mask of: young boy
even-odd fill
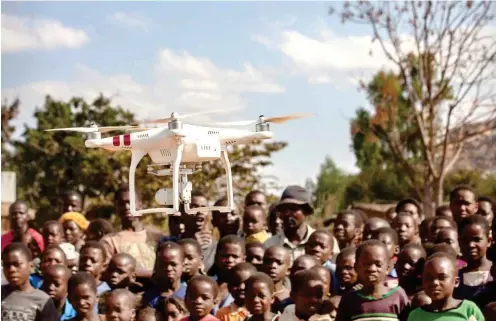
[[[126,253],[119,253],[114,255],[110,261],[107,270],[105,271],[106,279],[111,290],[120,289],[129,289],[130,285],[135,281],[136,277],[136,260],[130,255]]]
[[[274,246],[268,249],[267,249],[264,256],[263,265],[264,272],[273,280],[275,288],[274,297],[274,301],[272,305],[272,312],[277,313],[282,312],[285,307],[290,303],[290,291],[285,285],[285,280],[288,275],[291,262],[291,254],[284,246]]]
[[[265,242],[270,236],[267,230],[267,216],[264,209],[260,206],[256,205],[251,205],[245,208],[243,218],[243,230],[246,236],[246,243],[257,242]]]
[[[257,272],[250,277],[246,282],[246,296],[245,303],[247,308],[251,315],[245,321],[275,321],[280,317],[271,311],[271,307],[273,300],[274,290],[275,292],[274,284],[271,278],[266,273]]]
[[[230,270],[230,275],[228,281],[228,286],[229,292],[235,300],[229,306],[222,308],[217,311],[216,316],[220,321],[243,321],[249,314],[245,307],[245,282],[252,275],[257,272],[255,267],[249,263],[243,262],[238,264]]]
[[[188,284],[186,295],[185,303],[190,314],[189,317],[185,317],[180,321],[220,321],[215,317],[210,314],[210,313],[216,304],[219,293],[219,288],[216,282],[208,276],[200,275],[192,278]]]
[[[9,321],[15,321],[19,320],[28,321],[54,320],[58,320],[59,316],[53,302],[47,294],[40,290],[33,288],[29,281],[29,276],[33,266],[33,262],[29,248],[25,244],[15,242],[9,244],[3,249],[2,254],[3,271],[9,284],[1,287],[1,303],[2,320]]]
[[[114,229],[112,225],[108,220],[100,218],[94,220],[92,220],[89,225],[85,233],[85,240],[88,241],[99,241],[106,235],[112,234],[114,233]]]
[[[400,250],[408,244],[415,243],[420,243],[420,240],[418,236],[418,227],[417,223],[412,215],[405,213],[399,213],[393,221],[392,228],[397,232],[399,243]]]
[[[295,303],[286,307],[279,320],[290,321],[306,320],[319,321],[332,321],[329,315],[319,315],[324,297],[325,285],[321,277],[317,271],[309,269],[311,270],[300,271],[291,277],[291,282],[292,286],[291,293],[291,300]]]
[[[256,267],[258,271],[262,271],[263,262],[263,258],[265,253],[265,248],[263,244],[259,242],[251,242],[253,243],[246,244],[245,248],[246,256],[246,262],[250,263]]]
[[[459,243],[458,232],[457,228],[450,227],[446,227],[441,229],[436,233],[436,237],[434,240],[434,244],[446,244],[453,248],[453,249],[457,255],[458,261],[457,259],[459,270],[466,266],[466,262],[464,260],[460,259],[461,255],[461,251]]]
[[[238,210],[237,209],[227,213],[218,211],[212,211],[212,225],[219,230],[220,239],[221,238],[228,235],[240,235],[241,222],[241,218]],[[221,198],[214,203],[214,206],[227,207],[227,198]]]
[[[395,269],[395,265],[398,253],[399,253],[398,236],[395,230],[391,228],[380,228],[373,233],[373,239],[377,239],[385,244],[388,251],[389,258],[388,261],[389,262],[388,271],[387,282],[391,289],[398,285],[398,278],[397,273]]]
[[[290,276],[293,275],[298,272],[303,270],[307,270],[315,266],[320,266],[320,262],[315,257],[310,255],[305,254],[300,256],[293,262],[293,264],[290,270]]]
[[[436,253],[428,258],[425,264],[423,274],[423,287],[426,294],[431,298],[432,302],[411,312],[407,321],[430,321],[439,320],[462,321],[472,320],[483,321],[485,320],[480,310],[473,302],[466,300],[458,300],[453,297],[454,288],[459,284],[457,263],[456,262],[456,257],[446,253]]]
[[[187,283],[193,276],[199,275],[203,273],[203,256],[201,246],[197,240],[190,238],[185,238],[187,239],[182,239],[177,242],[183,249],[184,257],[184,261],[182,275],[181,279],[183,283]]]
[[[100,296],[106,292],[111,290],[108,284],[102,280],[103,273],[105,270],[107,261],[105,248],[101,243],[94,241],[90,241],[85,244],[81,249],[79,264],[79,271],[87,272],[93,276],[97,284],[97,295]]]
[[[181,282],[184,260],[184,253],[182,247],[176,243],[168,241],[161,244],[158,249],[156,257],[157,259],[155,266],[154,274],[152,278],[153,286],[145,291],[143,298],[143,303],[156,309],[162,300],[170,296],[174,296],[184,300],[186,293],[186,285]]]
[[[63,227],[61,223],[57,221],[53,220],[50,220],[45,222],[42,229],[42,234],[45,247],[46,246],[57,246],[61,243],[63,242],[64,236]]]
[[[450,194],[450,208],[453,214],[453,218],[458,224],[465,218],[476,214],[478,210],[478,206],[477,197],[476,193],[474,189],[468,186],[462,185],[463,186],[458,186],[453,189]]]
[[[133,293],[126,289],[120,288],[122,289],[116,289],[109,293],[106,299],[106,308],[105,306],[106,314],[106,320],[111,321],[134,321],[136,314],[136,299]]]
[[[338,283],[335,287],[333,283],[333,293],[339,295],[343,295],[343,294],[356,289],[357,285],[357,274],[355,269],[356,255],[356,247],[349,247],[341,250],[337,257],[336,262],[336,278]]]
[[[310,237],[308,241],[305,245],[305,254],[313,256],[318,260],[319,260],[320,264],[325,266],[331,264],[331,259],[333,255],[333,238],[330,233],[323,229],[320,229],[313,232]]]
[[[405,246],[398,255],[398,259],[395,266],[398,276],[399,285],[404,289],[410,300],[419,292],[421,291],[421,280],[422,270],[426,257],[425,251],[421,245],[416,243],[412,243]]]
[[[73,272],[65,266],[59,264],[50,266],[44,270],[44,280],[42,290],[49,295],[54,303],[58,313],[60,316],[59,320],[62,321],[70,320],[76,316],[76,312],[68,300],[67,296],[68,294],[68,282]]]
[[[362,239],[364,240],[368,240],[372,238],[372,234],[379,229],[385,227],[390,227],[390,224],[385,220],[381,218],[377,217],[373,217],[368,219],[364,225],[363,231],[363,235]]]
[[[97,313],[97,302],[98,298],[97,293],[97,284],[93,276],[86,272],[78,272],[69,278],[68,285],[69,300],[76,312],[76,316],[69,321],[101,321]]]
[[[402,287],[397,287],[390,289],[385,283],[388,272],[388,268],[389,254],[386,245],[381,241],[372,239],[364,242],[358,246],[356,253],[356,268],[359,282],[363,285],[362,289],[344,294],[341,300],[335,321],[349,321],[367,317],[379,316],[384,319],[401,320],[405,318],[404,314],[407,313],[408,302],[408,298]]]
[[[430,235],[430,241],[431,241],[435,242],[436,236],[437,238],[437,233],[443,228],[451,227],[456,229],[457,228],[457,224],[450,218],[441,216],[442,217],[434,217],[431,224]]]
[[[345,211],[337,214],[336,220],[334,224],[334,235],[338,242],[340,249],[347,247],[356,245],[360,237],[362,230],[363,223],[360,215],[352,211]]]

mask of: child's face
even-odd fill
[[[369,246],[364,248],[360,256],[358,257],[355,268],[357,272],[359,282],[365,286],[373,286],[378,285],[384,283],[386,276],[388,272],[388,268],[389,260],[387,251],[383,247],[379,246]]]
[[[97,302],[97,296],[96,291],[93,290],[89,284],[82,283],[78,285],[73,291],[69,293],[69,300],[71,304],[72,304],[78,315],[84,316],[88,316],[92,314],[94,310],[94,307]]]
[[[295,260],[291,268],[290,272],[291,276],[298,272],[303,270],[307,270],[315,266],[316,266],[316,261],[313,259],[309,257],[300,257],[296,260]]]
[[[165,278],[169,283],[173,283],[181,278],[183,267],[184,259],[183,254],[180,250],[172,248],[168,248],[163,250],[157,257],[157,273]]]
[[[233,243],[227,243],[220,250],[217,256],[216,260],[216,264],[219,269],[224,270],[229,270],[239,263],[243,262],[245,260],[245,256],[244,249],[241,245]]]
[[[336,262],[336,275],[338,278],[341,286],[347,287],[355,285],[357,281],[357,274],[355,270],[355,254],[345,256],[339,256]]]
[[[264,214],[262,210],[250,208],[246,210],[243,216],[243,230],[248,236],[262,231],[265,229],[266,223],[266,219]]]
[[[461,251],[465,261],[470,262],[477,261],[485,257],[489,243],[488,237],[484,232],[484,230],[481,226],[476,224],[472,224],[464,227],[461,233],[460,238],[461,242],[460,243]]]
[[[241,219],[239,214],[235,211],[225,212],[214,211],[212,214],[212,222],[218,229],[221,235],[237,234],[239,230],[240,226]],[[220,206],[227,206],[227,202],[222,202],[217,205]]]
[[[3,262],[3,271],[5,276],[9,283],[15,287],[19,287],[25,284],[29,281],[29,276],[33,268],[33,264],[32,261],[29,261],[25,254],[20,251],[11,251]]]
[[[50,250],[46,251],[43,255],[42,260],[40,267],[42,272],[46,270],[50,266],[62,264],[63,266],[65,263],[64,257],[62,251],[57,249],[53,249],[55,250]]]
[[[414,240],[415,236],[417,232],[417,228],[416,223],[412,216],[401,215],[395,219],[393,223],[393,227],[398,234],[399,239],[401,244],[406,244]]]
[[[388,234],[379,234],[378,236],[377,234],[377,239],[386,245],[388,252],[389,259],[392,259],[399,251],[398,245],[394,243],[394,242],[390,235]]]
[[[290,257],[288,252],[281,248],[269,248],[265,253],[263,261],[263,266],[266,273],[270,276],[275,283],[280,281],[288,275],[288,271],[290,266]]]
[[[398,259],[396,263],[396,270],[398,274],[400,285],[402,285],[403,281],[407,282],[415,282],[419,276],[421,266],[419,265],[424,261],[421,261],[422,257],[422,254],[420,250],[414,248],[410,248],[399,252]]]
[[[55,301],[60,301],[66,298],[67,294],[67,290],[68,276],[63,270],[57,269],[50,269],[46,271],[45,270],[43,283],[42,290],[46,293]]]
[[[265,195],[261,193],[256,193],[249,195],[245,201],[245,206],[256,205],[266,208],[267,204],[267,200]]]
[[[270,232],[274,235],[275,235],[282,232],[283,230],[283,221],[280,216],[280,213],[278,212],[274,212],[274,214],[270,215],[269,220],[269,226]]]
[[[76,244],[81,238],[83,234],[82,230],[79,227],[74,221],[70,220],[69,221],[65,221],[63,224],[65,240],[70,243],[72,244]]]
[[[296,289],[291,291],[291,298],[295,305],[295,312],[299,318],[308,318],[317,313],[322,305],[322,301],[324,296],[324,290],[325,286],[321,280],[309,280],[303,285],[301,289]]]
[[[133,307],[135,302],[132,302],[132,298],[126,295],[113,295],[109,297],[106,303],[106,321],[133,321],[136,315],[136,311]]]
[[[202,264],[202,257],[195,246],[191,244],[183,244],[182,246],[184,253],[184,259],[183,270],[182,274],[191,277],[197,275],[199,271]]]
[[[354,216],[351,214],[345,214],[339,216],[334,225],[334,235],[338,241],[338,242],[343,243],[348,243],[352,241],[355,237],[357,233],[357,229]]]
[[[163,321],[178,321],[185,317],[185,313],[184,313],[175,305],[171,303],[168,303],[165,307],[165,320]]]
[[[110,262],[106,272],[108,277],[107,278],[107,282],[111,289],[124,288],[128,287],[131,282],[135,280],[135,274],[134,272],[135,268],[132,263],[131,260],[125,257],[120,257],[118,256],[113,258]]]
[[[57,224],[52,224],[43,229],[43,237],[45,246],[54,245],[59,245],[63,240],[64,235],[61,226]]]
[[[458,235],[457,231],[451,228],[444,228],[440,230],[439,230],[436,237],[435,242],[436,244],[445,243],[449,245],[459,254],[461,253],[460,247],[458,239]]]
[[[433,220],[430,231],[430,236],[432,240],[436,240],[437,236],[437,235],[442,228],[447,228],[451,227],[450,222],[444,219],[438,219],[434,221]]]
[[[79,262],[79,270],[90,273],[96,280],[100,280],[101,275],[104,270],[104,258],[103,254],[101,250],[96,248],[84,248],[81,254]]]
[[[463,218],[467,217],[476,213],[478,209],[478,204],[475,195],[471,191],[465,190],[459,190],[454,196],[450,203],[450,208],[452,212],[454,218],[456,222],[460,222]]]
[[[252,271],[237,271],[229,284],[229,292],[233,297],[235,301],[235,303],[239,306],[243,306],[245,301],[245,283],[248,278],[252,275]]]
[[[322,263],[326,262],[333,254],[332,242],[332,238],[329,234],[317,232],[314,232],[310,237],[305,247],[306,254],[311,255],[318,259]]]
[[[253,247],[248,247],[246,250],[246,261],[250,263],[255,266],[259,271],[263,263],[263,259],[265,251],[266,250],[262,247],[258,247],[251,246]]]
[[[270,290],[269,286],[265,282],[257,281],[252,284],[252,286],[246,289],[246,294],[245,305],[249,312],[253,315],[263,315],[265,312],[270,311],[273,300],[273,294]]]
[[[459,283],[459,279],[457,275],[456,268],[453,263],[449,259],[440,257],[442,258],[435,258],[427,262],[424,267],[422,282],[424,291],[434,302],[442,300],[452,295],[454,289]]]
[[[190,312],[190,315],[198,319],[202,318],[209,314],[212,309],[216,303],[216,296],[215,291],[213,287],[210,283],[203,281],[198,281],[192,284],[189,284],[186,296],[185,302],[189,312]]]

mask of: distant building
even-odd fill
[[[1,174],[1,218],[2,216],[1,225],[2,233],[10,229],[10,223],[8,219],[8,214],[9,206],[15,201],[17,196],[16,193],[16,173],[12,172],[2,171]]]

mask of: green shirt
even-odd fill
[[[430,312],[423,309],[421,307],[416,309],[411,312],[408,318],[408,321],[486,321],[482,313],[475,303],[471,301],[467,300],[463,300],[460,305],[456,308],[440,312]]]

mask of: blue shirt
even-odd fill
[[[106,282],[102,282],[98,287],[97,285],[97,296],[99,297],[103,294],[109,291],[111,291],[111,289],[107,283]],[[98,313],[99,309],[98,308],[98,302],[97,303],[94,307],[95,312]]]
[[[40,275],[35,273],[31,273],[33,274],[30,274],[29,279],[30,284],[36,289],[40,289],[43,283],[43,277]]]
[[[69,320],[75,317],[77,313],[76,312],[72,305],[70,303],[66,297],[66,300],[62,314],[60,317],[60,321],[64,321]]]
[[[162,291],[156,286],[154,286],[154,287],[148,290],[146,290],[143,296],[143,302],[149,306],[156,309],[161,301],[161,300],[166,299],[165,298],[161,296]],[[185,283],[180,283],[180,287],[171,295],[184,301],[186,293],[186,288],[187,288]]]
[[[336,264],[331,262],[330,260],[326,260],[328,261],[324,262],[323,267],[327,269],[330,273],[331,277],[331,290],[330,288],[331,293],[336,294],[339,292],[340,287],[339,280],[336,275]]]

